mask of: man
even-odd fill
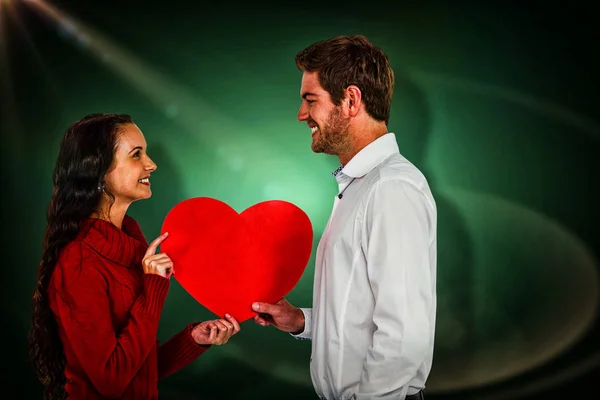
[[[297,120],[307,123],[312,132],[312,151],[338,156],[341,166],[333,174],[339,185],[339,194],[335,196],[333,210],[317,249],[312,309],[296,308],[284,299],[274,304],[254,303],[255,321],[264,326],[270,324],[299,338],[312,339],[311,376],[317,394],[323,399],[423,399],[423,390],[432,365],[436,306],[436,205],[424,175],[399,153],[395,135],[387,131],[394,79],[387,55],[362,36],[345,36],[317,42],[297,54],[296,65],[303,72],[301,90],[302,101]]]

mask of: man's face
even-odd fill
[[[298,113],[298,120],[307,123],[312,133],[312,141],[311,148],[316,153],[323,153],[333,155],[339,155],[342,150],[347,147],[349,119],[343,117],[341,110],[341,106],[337,106],[332,102],[330,94],[321,86],[318,80],[318,72],[303,72],[302,81],[300,94],[302,99],[302,103]]]

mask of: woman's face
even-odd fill
[[[152,193],[150,187],[150,173],[156,170],[157,166],[150,158],[146,152],[146,142],[143,134],[136,124],[125,124],[121,129],[116,148],[112,165],[105,177],[105,183],[108,189],[115,197],[115,204],[129,204],[137,200],[149,198]]]

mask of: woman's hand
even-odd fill
[[[232,336],[240,331],[240,326],[236,319],[228,314],[226,314],[224,319],[205,321],[195,326],[191,333],[195,342],[200,345],[221,345],[227,343],[231,336]]]
[[[148,247],[142,262],[144,273],[149,274],[156,274],[168,278],[174,273],[173,262],[167,254],[163,253],[155,254],[158,246],[167,238],[169,232],[165,232],[153,241],[152,241]]]

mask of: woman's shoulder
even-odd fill
[[[64,247],[60,253],[57,264],[57,271],[59,271],[62,276],[68,280],[74,279],[83,273],[90,274],[101,274],[101,269],[97,267],[102,266],[101,258],[94,249],[85,242],[81,236],[78,236]]]

